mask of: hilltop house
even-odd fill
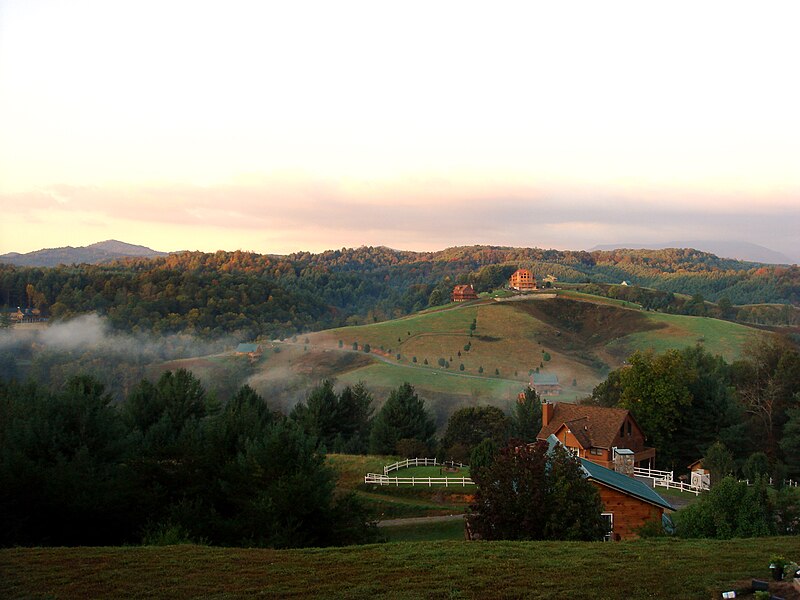
[[[263,353],[263,349],[260,344],[250,343],[239,343],[235,351],[236,355],[247,355],[249,358],[254,359],[261,356]]]
[[[532,373],[530,380],[530,388],[536,391],[541,396],[559,395],[562,389],[556,374],[540,372],[541,373]]]
[[[466,285],[456,285],[453,290],[452,295],[452,302],[463,302],[473,300],[477,300],[478,298],[477,294],[471,284]]]
[[[530,270],[524,269],[519,269],[511,275],[509,282],[509,288],[521,291],[529,291],[537,289],[536,279]]]
[[[645,436],[628,410],[619,408],[609,408],[576,404],[543,402],[542,407],[542,427],[536,439],[547,440],[552,434],[563,445],[577,456],[588,460],[603,467],[614,469],[615,465],[628,464],[631,476],[634,466],[651,467],[655,456],[655,448],[645,446]]]

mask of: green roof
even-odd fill
[[[534,373],[532,376],[532,380],[534,385],[558,385],[558,378],[556,374],[550,373]]]
[[[642,482],[636,479],[601,466],[586,459],[579,458],[584,472],[588,478],[624,493],[669,510],[676,510],[672,506],[651,488]],[[557,438],[551,434],[548,438],[548,451],[552,451],[555,445],[561,445]]]
[[[581,465],[589,478],[621,492],[638,498],[642,500],[669,510],[674,510],[674,507],[665,500],[651,488],[641,481],[599,465],[581,457]]]
[[[236,351],[238,353],[254,353],[258,351],[260,345],[253,343],[241,343],[237,346]]]

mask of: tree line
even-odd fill
[[[717,441],[724,444],[730,451],[736,465],[740,468],[752,454],[761,453],[766,457],[770,472],[778,479],[800,476],[800,353],[795,345],[785,337],[764,335],[747,344],[743,358],[730,364],[698,346],[656,354],[652,352],[636,352],[629,357],[627,365],[610,373],[605,381],[596,387],[587,402],[603,406],[617,406],[629,409],[653,446],[657,449],[656,461],[661,467],[683,471],[692,462],[704,456]]]
[[[453,285],[470,282],[481,292],[501,286],[518,266],[532,268],[538,276],[553,275],[561,282],[600,284],[625,280],[640,287],[653,288],[666,294],[644,294],[643,299],[656,308],[682,309],[685,303],[665,295],[678,292],[715,301],[726,300],[734,304],[773,303],[800,305],[800,271],[799,267],[761,266],[689,250],[582,252],[473,246],[428,253],[405,252],[369,247],[283,256],[261,255],[239,251],[210,253],[186,252],[153,259],[131,259],[106,265],[78,265],[49,268],[31,268],[0,265],[0,302],[6,309],[20,307],[37,308],[53,318],[62,319],[89,311],[106,316],[115,327],[128,331],[187,332],[208,337],[234,332],[251,338],[259,336],[280,337],[311,330],[390,319],[449,301]],[[695,302],[688,310],[706,306],[704,302]]]
[[[318,442],[298,422],[271,411],[263,399],[246,385],[224,404],[207,395],[202,385],[190,372],[165,372],[155,383],[142,379],[122,404],[114,404],[100,383],[88,376],[71,377],[58,392],[51,392],[33,382],[21,383],[0,380],[0,545],[116,545],[136,543],[161,544],[191,541],[223,545],[285,547],[338,545],[376,540],[375,529],[367,513],[354,495],[336,492],[336,476],[318,449]]]

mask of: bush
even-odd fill
[[[462,371],[464,371],[465,370],[465,366],[462,362],[459,366],[459,370]]]
[[[363,352],[366,353],[370,353],[371,349],[371,348],[370,344],[366,343],[368,344],[364,344],[363,348]]]

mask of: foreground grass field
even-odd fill
[[[799,540],[787,537],[723,541],[688,541],[668,540],[613,543],[515,542],[411,542],[341,548],[294,550],[215,548],[195,546],[99,548],[21,548],[0,550],[0,598],[130,598],[134,597],[181,598],[207,597],[336,598],[468,598],[627,599],[713,599],[735,582],[755,577],[767,579],[770,554],[777,553],[793,558],[800,554]]]

